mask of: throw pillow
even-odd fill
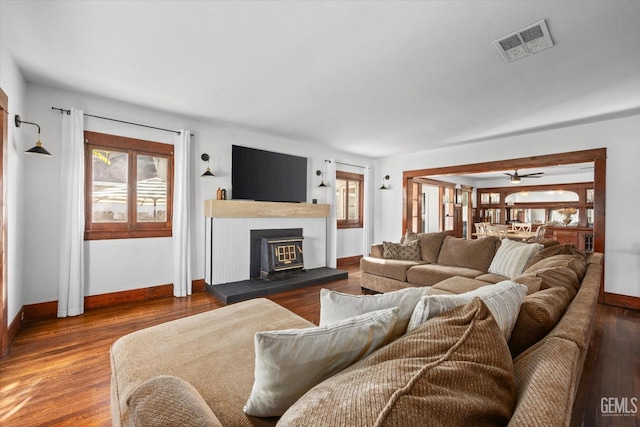
[[[222,425],[206,403],[203,398],[193,386],[183,379],[172,376],[161,375],[150,379],[141,384],[131,395],[126,402],[129,408],[129,425],[137,427],[157,426],[174,427],[192,426],[197,427],[213,427]]]
[[[558,244],[553,246],[547,247],[539,251],[535,256],[530,259],[525,267],[525,270],[536,263],[546,258],[556,255],[564,254],[573,255],[584,259],[585,261],[587,258],[587,253],[578,249],[574,246],[569,244]]]
[[[559,254],[543,259],[528,267],[524,272],[527,273],[536,272],[544,269],[558,267],[565,267],[574,271],[578,277],[578,281],[582,280],[586,272],[587,263],[585,259],[580,256],[563,254]]]
[[[493,236],[489,236],[484,238],[471,240],[446,236],[443,241],[441,248],[438,254],[437,263],[441,265],[467,268],[482,271],[487,271],[495,255],[499,241],[497,237]]]
[[[553,329],[560,319],[571,301],[572,297],[567,288],[559,287],[551,287],[537,292],[524,298],[517,321],[514,327],[511,338],[508,343],[511,353],[514,358],[532,345],[539,341]]]
[[[395,307],[399,307],[398,320],[393,330],[392,339],[396,339],[405,333],[411,315],[420,298],[429,292],[429,287],[412,288],[372,295],[352,295],[324,289],[320,290],[320,318],[319,325],[323,326],[355,316],[377,310]]]
[[[410,332],[429,319],[446,311],[467,303],[478,297],[486,304],[504,335],[505,341],[509,340],[514,326],[517,320],[520,307],[527,291],[527,287],[512,281],[505,281],[492,285],[484,286],[472,291],[455,295],[428,295],[421,298],[413,312],[406,332]]]
[[[503,239],[501,244],[496,253],[489,267],[488,272],[512,279],[522,273],[528,260],[540,250],[541,246],[534,243],[523,243],[507,239]]]
[[[391,242],[383,241],[383,258],[388,259],[421,260],[421,255],[419,243],[418,239],[405,244],[395,243]]]
[[[291,405],[316,384],[337,373],[387,343],[398,316],[398,307],[375,311],[325,326],[277,331],[259,332],[255,334],[255,363],[254,382],[251,394],[244,408],[245,413],[252,416],[265,417],[282,415]]]
[[[444,313],[313,388],[287,410],[277,426],[311,426],[315,425],[340,426],[487,426],[506,425],[511,417],[515,403],[514,369],[509,351],[500,331],[487,308],[480,300],[475,299],[471,303]]]
[[[571,298],[575,297],[580,286],[580,282],[575,272],[569,268],[563,267],[550,267],[531,272],[526,272],[522,275],[512,280],[519,283],[520,283],[524,280],[541,279],[540,290],[542,290],[554,287],[561,287],[565,288],[569,291]]]

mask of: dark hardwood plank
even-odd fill
[[[595,325],[581,380],[573,407],[572,427],[614,426],[627,427],[636,427],[640,425],[640,311],[599,304],[596,311]],[[626,397],[629,409],[633,409],[629,401],[632,397],[637,399],[636,405],[639,413],[626,415],[602,414],[602,399],[617,398],[620,403]]]
[[[116,339],[133,331],[175,319],[223,307],[220,302],[206,292],[200,292],[186,298],[161,297],[149,300],[93,309],[78,317],[27,322],[16,337],[8,356],[0,360],[0,425],[5,426],[107,426],[111,425],[109,388],[110,378],[109,348]],[[609,306],[598,306],[596,328],[576,402],[573,426],[637,426],[637,417],[599,417],[600,398],[604,396],[640,396],[640,366],[637,361],[640,350],[638,335],[640,312]],[[323,287],[347,293],[360,294],[361,275],[356,266],[349,266],[349,279],[274,295],[268,298],[317,324],[319,320],[319,292]]]

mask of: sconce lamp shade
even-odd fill
[[[212,172],[209,166],[209,156],[206,152],[201,155],[201,159],[206,162],[208,163],[207,167],[205,171],[201,176],[202,177],[215,177],[215,176]]]
[[[35,146],[30,149],[25,151],[25,154],[35,154],[40,155],[51,156],[51,155],[43,146],[40,140],[38,139]]]
[[[27,154],[34,154],[48,156],[52,155],[44,148],[42,143],[40,140],[40,136],[41,130],[39,125],[35,123],[21,120],[20,115],[15,115],[14,122],[16,127],[20,127],[23,124],[27,124],[32,125],[37,127],[38,131],[38,140],[35,146],[24,152]]]
[[[317,187],[324,188],[329,186],[325,183],[324,182],[323,177],[324,173],[319,170],[317,170],[316,173],[317,176],[322,176],[321,181],[321,183]]]
[[[389,185],[388,182],[391,176],[387,175],[383,177],[382,186],[381,184],[380,190],[384,190],[389,189]]]
[[[200,176],[203,177],[215,177],[215,175],[211,172],[210,167],[207,167],[206,171]]]

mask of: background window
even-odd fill
[[[336,215],[338,228],[362,228],[363,224],[362,216],[363,210],[363,199],[364,175],[337,171],[336,174]]]
[[[85,135],[86,169],[87,182],[86,189],[86,223],[85,240],[99,239],[154,237],[171,237],[171,218],[173,171],[173,146],[166,144],[86,131]]]

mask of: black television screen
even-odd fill
[[[307,158],[245,147],[232,145],[232,198],[262,201],[287,202],[306,202],[307,184]]]

